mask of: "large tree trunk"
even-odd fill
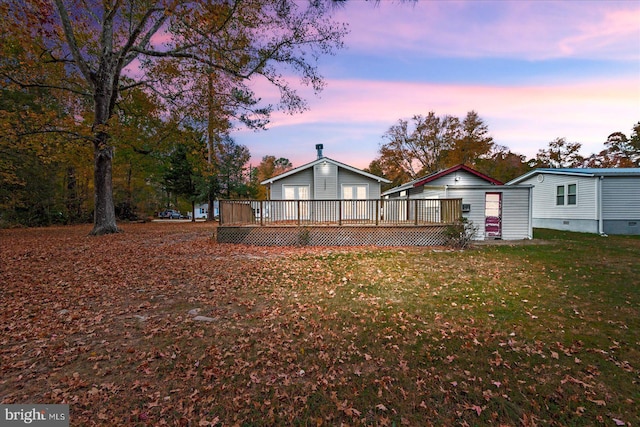
[[[94,215],[94,227],[91,233],[93,235],[101,235],[120,232],[117,226],[113,198],[112,173],[112,163],[113,151],[112,147],[101,144],[96,144],[94,150],[94,179],[95,197],[94,204],[95,208]],[[106,138],[106,135],[102,137]]]
[[[213,73],[208,73],[208,87],[207,94],[208,110],[207,133],[207,158],[208,164],[211,169],[213,168],[213,155],[214,133],[214,119],[213,104],[214,100],[213,93],[214,88]],[[213,210],[214,206],[214,202],[210,187],[207,191],[208,195],[207,200],[208,204],[207,215],[207,221],[212,221],[215,219]],[[211,185],[211,180],[208,184]]]
[[[106,72],[97,80],[98,84],[95,91],[94,100],[95,116],[93,130],[95,134],[94,145],[94,188],[95,192],[94,205],[94,226],[91,235],[102,235],[120,232],[117,226],[113,198],[112,171],[112,160],[114,152],[106,126],[110,117],[117,93],[110,84],[114,79],[111,74]]]

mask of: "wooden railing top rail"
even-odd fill
[[[220,200],[220,226],[238,226],[249,225],[253,226],[286,225],[300,226],[317,225],[405,225],[444,224],[451,223],[462,217],[461,199],[376,199],[354,200],[245,200]]]

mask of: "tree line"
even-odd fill
[[[458,164],[465,164],[502,182],[506,182],[534,168],[593,167],[605,168],[618,167],[640,167],[640,121],[634,125],[629,137],[621,131],[612,132],[604,143],[604,150],[584,157],[580,152],[582,144],[578,142],[569,142],[563,137],[556,138],[539,151],[534,158],[528,159],[523,155],[513,152],[507,147],[497,144],[490,135],[488,126],[476,111],[471,111],[462,119],[449,115],[438,116],[433,110],[426,115],[415,115],[409,120],[401,119],[386,131],[376,159],[369,164],[367,171],[391,179],[390,188]]]

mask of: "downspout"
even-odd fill
[[[603,226],[602,191],[602,181],[604,178],[603,176],[599,176],[596,182],[596,212],[598,223],[598,231],[599,235],[604,236],[608,236],[604,233]]]
[[[531,240],[533,239],[533,230],[532,221],[533,199],[533,187],[529,187],[529,196],[528,217],[528,225],[529,223],[528,232],[528,239]]]

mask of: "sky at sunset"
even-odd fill
[[[335,55],[320,58],[319,69],[328,84],[318,97],[304,89],[310,110],[298,115],[274,114],[268,131],[237,130],[232,135],[237,143],[248,146],[255,166],[265,154],[288,158],[295,167],[316,159],[315,144],[323,143],[325,156],[364,169],[377,155],[385,132],[400,120],[434,111],[437,116],[452,115],[463,118],[469,110],[475,110],[486,123],[495,142],[530,158],[555,138],[564,137],[570,142],[581,142],[583,155],[599,152],[609,134],[618,130],[629,136],[634,124],[640,121],[640,1],[422,1],[412,3],[381,0],[377,5],[359,0],[352,0],[334,12],[336,19],[348,23],[350,32],[345,40],[345,47]],[[268,100],[275,95],[273,90],[256,82],[256,94]]]

